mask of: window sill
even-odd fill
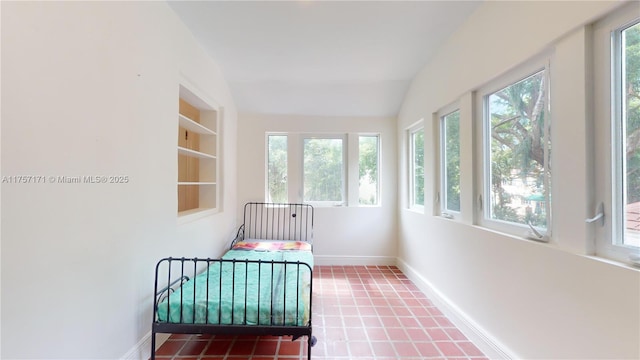
[[[327,203],[309,202],[303,202],[304,204],[308,204],[314,207],[315,208],[344,208],[349,207],[344,204],[338,203],[332,204],[334,203]]]
[[[561,249],[553,244],[553,239],[542,240],[538,240],[531,238],[529,238],[523,235],[517,235],[512,233],[495,229],[483,225],[475,224],[471,226],[475,227],[474,228],[511,238],[515,240],[522,241],[530,243],[539,244],[556,248]],[[448,220],[440,216],[438,217],[443,219]],[[523,228],[523,234],[526,232]]]
[[[609,244],[603,244],[605,240],[597,239],[596,242],[595,254],[593,257],[609,262],[624,264],[640,270],[640,250],[633,247]]]
[[[492,231],[519,239],[524,240],[542,243],[548,243],[553,241],[546,234],[546,230],[535,228],[537,232],[532,231],[527,225],[498,220],[490,220],[486,219],[475,225],[477,226]],[[543,235],[541,237],[535,236],[537,234]]]
[[[640,272],[640,266],[632,265],[630,259],[629,262],[625,262],[606,258],[595,255],[581,255],[586,258],[617,267],[635,271]]]
[[[508,238],[534,245],[542,246],[567,253],[584,258],[597,261],[603,263],[625,269],[640,272],[640,267],[632,265],[630,261],[624,262],[626,261],[615,260],[595,255],[580,254],[561,247],[551,241],[549,242],[537,241],[492,229],[479,225],[471,225],[476,229],[496,234]],[[438,217],[445,221],[449,220],[439,216]]]
[[[407,208],[407,210],[414,213],[423,214],[425,213],[424,208],[424,206],[414,206]]]

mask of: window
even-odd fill
[[[621,233],[616,239],[618,244],[627,246],[640,247],[640,21],[636,20],[633,24],[617,29],[613,34],[613,42],[614,86],[618,87],[613,92],[613,118],[615,131],[614,146],[615,157],[620,160],[614,164],[614,182],[617,186],[614,218],[616,222],[615,227]]]
[[[409,168],[410,172],[410,207],[415,208],[419,210],[423,210],[424,204],[424,128],[420,127],[421,128],[414,128],[409,130],[410,160],[410,164]]]
[[[381,134],[328,134],[266,133],[265,198],[267,202],[301,202],[310,203],[316,206],[377,206],[380,202],[380,160]]]
[[[589,221],[601,226],[596,226],[596,254],[625,261],[631,255],[640,251],[640,21],[637,3],[633,3],[620,9],[594,26],[594,65],[595,69],[594,94],[599,101],[594,102],[596,149],[595,167],[596,171],[596,200],[604,205],[595,210],[605,215],[601,221]]]
[[[267,155],[268,159],[267,170],[267,202],[284,203],[288,202],[288,180],[287,144],[288,139],[287,135],[268,135],[267,144],[268,144]]]
[[[454,213],[460,213],[460,135],[459,131],[460,123],[460,112],[457,110],[440,117],[441,143],[441,211],[443,216],[448,217],[454,217]]]
[[[376,135],[359,135],[359,184],[358,188],[359,200],[359,205],[377,205],[379,197],[378,173],[379,165],[379,137]]]
[[[344,205],[346,197],[345,184],[344,137],[305,137],[303,140],[303,202],[326,204],[329,205]]]
[[[481,223],[487,226],[538,240],[547,240],[550,226],[550,182],[551,176],[549,164],[551,147],[550,140],[550,129],[548,80],[546,66],[510,82],[513,77],[504,77],[501,82],[503,87],[482,93],[484,128],[483,136],[484,156],[483,215]]]

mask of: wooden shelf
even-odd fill
[[[178,182],[178,185],[180,186],[184,186],[199,185],[197,186],[204,185],[216,185],[216,182]]]
[[[188,130],[199,134],[214,136],[218,134],[214,131],[187,117],[179,113],[179,125],[184,128]]]
[[[187,215],[195,213],[206,210],[212,209],[213,208],[208,208],[198,207],[200,208],[196,208],[179,212],[178,214],[181,216]]]
[[[203,159],[216,159],[216,156],[204,153],[186,148],[179,146],[178,147],[178,154]]]

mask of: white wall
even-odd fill
[[[131,180],[126,184],[2,184],[2,358],[112,359],[122,357],[149,333],[152,316],[153,270],[157,259],[167,256],[218,256],[233,234],[236,223],[236,110],[228,88],[216,64],[208,57],[166,4],[157,2],[2,2],[2,176],[27,175],[49,176],[126,175]],[[223,143],[224,171],[224,212],[180,227],[176,221],[177,198],[176,193],[177,166],[176,145],[179,78],[181,74],[197,85],[198,89],[224,106]]]
[[[395,119],[389,118],[353,118],[252,114],[240,114],[238,129],[239,138],[238,147],[238,177],[238,205],[251,201],[265,201],[265,166],[266,132],[345,134],[345,133],[381,133],[382,153],[380,177],[381,195],[381,207],[316,207],[314,229],[314,253],[317,264],[368,264],[393,262],[396,255],[396,196],[397,192],[396,173],[396,148]],[[299,166],[294,165],[289,171],[303,173]]]
[[[636,359],[640,357],[640,270],[587,256],[592,235],[584,220],[594,209],[588,178],[592,165],[587,155],[589,126],[592,120],[589,116],[589,27],[582,26],[614,8],[618,2],[485,2],[449,40],[433,60],[421,70],[407,95],[398,120],[399,149],[407,149],[405,129],[415,121],[425,118],[426,151],[434,151],[433,140],[437,138],[430,121],[432,113],[458,99],[464,108],[461,135],[465,142],[462,147],[462,210],[473,210],[474,188],[473,160],[477,155],[469,142],[472,138],[471,127],[479,121],[471,118],[472,91],[544,50],[552,54],[551,73],[554,155],[554,240],[549,244],[538,243],[490,231],[473,225],[473,217],[467,212],[460,223],[433,216],[432,206],[426,206],[426,214],[420,214],[407,210],[406,151],[399,151],[399,256],[401,265],[422,277],[467,318],[516,358],[538,359]],[[433,156],[426,156],[426,204],[432,203],[437,164]]]

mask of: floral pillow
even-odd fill
[[[234,250],[244,250],[267,251],[283,251],[290,250],[307,251],[311,251],[311,244],[306,242],[300,241],[238,241],[233,247]]]

